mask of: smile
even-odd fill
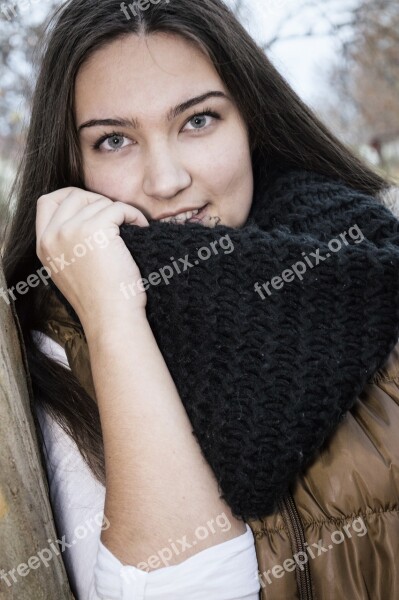
[[[205,215],[205,210],[208,205],[207,203],[205,206],[200,209],[191,210],[182,212],[176,215],[171,216],[160,219],[160,222],[184,223],[188,221],[193,222],[200,221]]]

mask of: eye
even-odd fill
[[[187,122],[187,124],[191,123],[195,126],[193,128],[188,130],[195,131],[199,131],[205,129],[210,125],[209,120],[207,126],[206,121],[207,117],[212,123],[212,119],[220,119],[220,115],[217,113],[209,109],[207,109],[201,113],[197,113],[191,116]]]
[[[129,142],[128,138],[123,134],[119,132],[114,132],[110,133],[106,133],[93,144],[92,147],[95,150],[100,150],[106,152],[117,152],[125,147],[130,144],[123,144],[123,139]],[[109,144],[109,146],[107,149],[106,145],[102,146],[105,142]]]

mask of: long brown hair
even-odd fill
[[[84,187],[80,149],[73,113],[75,78],[80,67],[94,52],[122,35],[162,32],[177,34],[195,44],[208,55],[247,123],[252,153],[255,189],[266,180],[273,165],[283,168],[302,168],[344,180],[348,186],[376,195],[388,183],[349,151],[299,98],[227,7],[221,0],[178,0],[150,3],[146,10],[138,10],[127,19],[121,10],[119,0],[70,0],[56,11],[48,25],[41,60],[41,65],[33,99],[31,117],[25,148],[12,191],[17,201],[15,214],[8,227],[4,253],[7,286],[14,286],[42,266],[36,254],[35,220],[37,199],[42,195],[67,186]],[[18,298],[16,308],[25,342],[34,395],[75,440],[83,456],[99,480],[104,482],[104,461],[100,421],[97,407],[69,371],[45,356],[35,345],[31,334],[32,329],[43,330],[47,288],[43,285]]]

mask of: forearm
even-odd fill
[[[170,537],[174,541],[185,535],[192,536],[195,529],[224,511],[232,525],[229,531],[219,529],[172,559],[171,564],[180,562],[194,553],[246,532],[244,523],[234,518],[225,502],[220,499],[216,480],[210,467],[203,457],[175,385],[154,337],[144,310],[121,314],[116,310],[103,321],[106,325],[85,326],[93,377],[100,414],[104,441],[106,474],[106,489],[105,512],[112,526],[102,532],[102,541],[123,563],[136,565],[168,544]]]

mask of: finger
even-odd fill
[[[140,210],[133,206],[119,201],[115,201],[110,205],[97,212],[93,219],[93,225],[97,225],[98,229],[103,228],[108,224],[113,224],[119,227],[124,223],[135,225],[143,227],[149,226],[149,222]]]
[[[103,202],[100,198],[97,202],[85,207],[81,210],[79,214],[79,218],[83,221],[91,220],[101,210],[119,201],[113,201],[105,198]],[[137,213],[133,213],[132,216],[133,222],[141,226],[148,226],[149,222],[141,211],[135,207],[131,205],[121,202],[121,204],[134,209],[140,213],[142,217]],[[144,220],[141,218],[144,217]]]
[[[59,210],[55,214],[46,231],[46,233],[56,232],[64,225],[70,224],[74,222],[77,228],[83,223],[92,219],[94,215],[102,209],[112,204],[111,200],[105,197],[100,196],[94,201],[87,205],[88,204],[82,206],[82,199],[69,197],[65,201],[67,204],[71,203],[71,207],[70,207],[72,214],[67,214],[71,211],[67,210],[61,211],[63,205],[61,205]],[[75,205],[76,210],[73,209]]]
[[[44,232],[52,221],[58,211],[63,207],[63,212],[66,210],[69,216],[78,210],[79,202],[77,199],[83,191],[83,202],[93,202],[94,198],[90,197],[90,193],[75,187],[66,187],[44,195],[39,198],[37,202],[36,219],[36,239],[41,239]]]
[[[102,206],[112,203],[111,200],[99,194],[80,189],[81,188],[73,188],[69,194],[60,202],[53,215],[48,225],[48,229],[56,231],[65,223],[81,213],[82,210],[86,207],[94,206],[101,201]],[[94,211],[99,210],[96,207]]]

